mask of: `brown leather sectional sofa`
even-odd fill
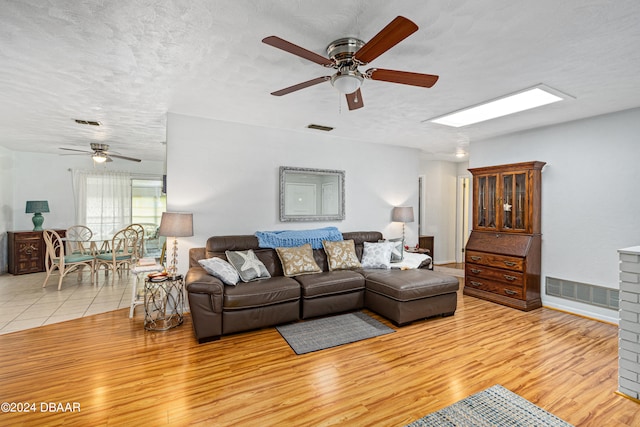
[[[205,248],[194,248],[190,250],[190,268],[185,278],[195,335],[200,344],[218,339],[223,335],[321,316],[367,308],[389,319],[399,326],[428,317],[454,315],[457,305],[458,279],[423,268],[411,270],[381,270],[365,269],[329,271],[326,254],[323,249],[313,249],[314,257],[323,272],[292,277],[285,277],[276,250],[259,247],[257,238],[252,235],[238,236],[217,236],[209,238]],[[217,278],[208,274],[199,264],[197,260],[214,257],[226,259],[225,250],[242,251],[252,249],[271,274],[271,278],[231,286],[225,285]],[[383,236],[378,232],[351,232],[343,234],[344,240],[354,240],[357,255],[361,260],[364,242],[378,242]]]

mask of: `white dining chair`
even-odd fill
[[[110,251],[106,253],[99,253],[95,255],[96,263],[96,273],[100,270],[101,266],[105,268],[105,276],[110,272],[113,272],[112,281],[114,284],[116,272],[121,277],[122,270],[131,268],[136,262],[138,258],[138,233],[134,229],[127,227],[117,232],[111,240]]]
[[[55,230],[43,230],[43,237],[46,245],[45,262],[45,269],[47,273],[43,286],[46,287],[49,278],[53,272],[57,269],[59,273],[58,291],[61,289],[63,279],[69,272],[78,271],[78,281],[82,280],[82,271],[84,267],[89,267],[91,279],[91,283],[95,284],[95,256],[88,254],[65,254],[65,245],[60,236]]]
[[[144,227],[140,224],[134,223],[125,228],[134,230],[137,234],[137,254],[139,258],[144,257],[145,249],[145,231]]]
[[[93,233],[89,227],[82,225],[74,225],[67,228],[64,240],[67,244],[67,254],[79,253],[82,254],[89,254],[91,251],[91,240]]]

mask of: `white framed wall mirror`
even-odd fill
[[[345,172],[338,170],[315,169],[280,166],[280,221],[286,222],[299,221],[321,221],[344,220],[345,216]]]

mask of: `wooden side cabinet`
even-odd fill
[[[526,311],[541,307],[540,288],[541,252],[541,172],[545,162],[530,162],[470,169],[473,176],[473,223],[472,232],[465,249],[465,281],[464,294],[481,298]]]
[[[423,236],[419,236],[419,248],[428,250],[427,254],[431,256],[432,260],[434,256],[434,236],[427,236],[421,235]]]
[[[46,250],[42,231],[10,231],[8,234],[8,265],[9,273],[16,275],[23,274],[40,272],[45,271],[44,261]],[[65,230],[55,230],[63,238],[65,234]]]

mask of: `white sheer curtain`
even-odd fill
[[[72,170],[76,215],[76,224],[86,225],[93,231],[94,235],[105,236],[113,234],[131,223],[131,181],[129,172],[106,171]]]

